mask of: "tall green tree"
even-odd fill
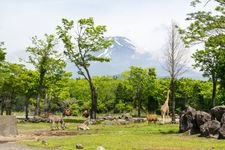
[[[69,100],[70,99],[69,84],[69,80],[72,75],[70,72],[66,72],[62,71],[61,72],[57,72],[56,74],[47,75],[46,78],[46,88],[45,103],[44,101],[45,107],[45,112],[52,111],[60,110],[62,111],[66,108],[63,104],[65,100]]]
[[[24,71],[24,67],[23,65],[7,63],[7,70],[5,70],[4,74],[4,78],[2,82],[2,85],[0,89],[0,94],[2,102],[1,103],[1,116],[5,110],[6,111],[6,115],[11,115],[12,111],[13,105],[15,105],[15,102],[17,97],[21,91],[21,89],[24,87],[21,87],[19,81],[20,81],[19,77],[22,72]]]
[[[221,86],[225,88],[225,77],[224,73],[225,69],[225,60],[224,62],[225,54],[224,46],[225,44],[225,35],[224,31],[225,27],[225,5],[224,1],[220,0],[214,0],[217,4],[214,10],[208,11],[199,11],[192,13],[188,14],[188,16],[186,20],[191,21],[190,25],[184,30],[179,30],[183,35],[183,39],[186,45],[191,46],[194,44],[204,43],[204,47],[203,50],[199,50],[192,56],[195,60],[195,65],[193,66],[200,68],[201,71],[203,71],[203,75],[208,77],[212,80],[213,84],[212,99],[212,107],[216,105],[216,86],[217,80],[220,80]],[[191,2],[195,8],[198,4],[202,3],[209,6],[211,1],[203,0],[196,0]]]
[[[26,51],[30,54],[29,57],[29,63],[31,63],[35,68],[39,74],[38,88],[37,91],[37,98],[35,111],[35,115],[40,115],[40,104],[41,98],[43,95],[45,91],[44,90],[44,82],[46,74],[51,74],[58,71],[62,70],[65,66],[65,63],[60,54],[55,49],[58,42],[54,35],[51,35],[45,34],[44,39],[38,39],[37,35],[32,38],[32,46],[28,47]]]
[[[22,68],[22,72],[19,74],[17,84],[18,82],[20,89],[19,87],[20,91],[18,95],[19,96],[20,96],[23,101],[23,103],[22,103],[25,113],[25,118],[28,119],[29,119],[29,107],[31,103],[31,99],[33,98],[34,99],[37,95],[37,91],[39,75],[37,71],[29,70],[25,68]]]
[[[90,87],[92,104],[91,109],[91,116],[90,114],[91,119],[96,119],[97,105],[97,98],[98,96],[96,88],[92,80],[92,77],[90,73],[89,68],[91,64],[91,62],[109,62],[110,60],[109,58],[103,57],[97,57],[96,53],[105,49],[112,45],[112,40],[110,40],[104,37],[104,33],[106,32],[106,26],[97,25],[97,27],[94,23],[94,22],[93,18],[89,18],[85,19],[80,19],[78,22],[77,30],[73,32],[74,25],[74,21],[65,19],[62,19],[63,26],[57,26],[57,29],[59,37],[63,41],[65,49],[67,49],[63,52],[67,55],[71,62],[73,62],[75,66],[76,66],[78,70],[78,74],[83,76],[88,82]],[[73,35],[72,36],[71,32],[74,33],[74,32],[77,34]]]
[[[212,80],[213,85],[212,94],[212,106],[215,106],[216,100],[216,93],[218,78],[217,76],[218,72],[217,70],[219,66],[218,58],[220,54],[219,53],[220,50],[218,50],[215,48],[209,47],[205,47],[205,49],[201,50],[197,50],[192,56],[193,60],[194,58],[195,63],[193,66],[196,68],[200,68],[200,71],[202,71],[204,77],[207,77]]]
[[[129,82],[133,88],[137,102],[138,114],[139,118],[141,116],[141,112],[142,104],[144,93],[148,86],[153,85],[154,80],[156,77],[155,69],[154,68],[150,68],[144,69],[140,67],[132,66],[130,68],[130,74],[129,79],[128,77]]]

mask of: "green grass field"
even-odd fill
[[[67,136],[62,136],[46,137],[47,144],[43,144],[42,142],[38,141],[31,141],[21,142],[24,144],[37,147],[43,147],[51,149],[73,150],[75,149],[75,145],[79,143],[83,145],[85,150],[95,150],[97,146],[102,146],[109,150],[190,150],[198,150],[225,149],[225,141],[223,140],[212,139],[201,137],[194,135],[191,136],[184,133],[178,133],[178,124],[165,124],[167,125],[152,124],[148,125],[147,123],[138,124],[122,125],[94,125],[90,126],[91,129],[87,131],[76,131],[75,126],[76,128],[77,123],[67,123],[68,129],[67,127],[66,131],[77,132],[77,135]],[[49,129],[49,124],[43,123],[22,123],[18,125],[18,130],[24,130],[29,131],[41,129]]]

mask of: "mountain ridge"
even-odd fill
[[[156,68],[157,77],[169,77],[168,73],[164,70],[159,61],[159,60],[154,59],[151,53],[139,53],[140,49],[135,46],[131,40],[126,37],[120,36],[115,36],[111,37],[107,37],[113,40],[114,41],[113,45],[106,49],[101,52],[97,52],[96,56],[103,57],[107,57],[111,58],[111,62],[105,62],[101,63],[97,62],[91,63],[90,70],[91,75],[94,76],[103,75],[107,75],[112,76],[120,74],[125,71],[128,70],[130,66],[139,66],[144,68],[151,67]],[[184,74],[184,77],[188,77],[197,79],[201,79],[203,78],[201,74],[190,69],[189,73]],[[71,63],[66,67],[70,69],[68,70],[73,70],[73,73],[76,73],[75,69],[71,69],[72,65]]]

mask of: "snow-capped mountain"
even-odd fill
[[[157,76],[160,77],[164,77],[168,76],[168,73],[164,70],[159,61],[159,60],[154,59],[152,55],[149,53],[139,53],[140,49],[139,49],[134,45],[132,41],[125,37],[117,36],[113,37],[108,37],[114,41],[113,45],[107,49],[104,50],[98,53],[97,52],[97,56],[106,57],[112,58],[110,62],[102,62],[104,63],[96,62],[91,64],[90,69],[91,75],[95,76],[96,75],[117,75],[123,72],[124,71],[129,70],[129,67],[133,65],[134,66],[140,66],[145,68],[148,67],[152,67],[156,68]],[[198,79],[202,79],[201,74],[196,72],[191,71],[185,75],[184,76],[188,77],[192,77]],[[74,68],[73,64],[69,64],[68,66],[69,70],[74,70]]]
[[[125,37],[117,36],[115,37],[108,37],[114,41],[113,45],[99,54],[97,55],[100,56],[107,57],[111,58],[111,61],[107,63],[96,63],[92,64],[91,69],[92,74],[95,75],[112,75],[119,74],[124,71],[128,70],[130,66],[134,65],[135,66],[150,67],[149,61],[150,61],[151,56],[148,54],[142,54],[138,53],[138,49],[137,48],[133,43],[132,41]]]
[[[136,49],[135,45],[132,44],[132,40],[131,42],[128,38],[124,37],[121,37],[117,36],[115,37],[109,37],[110,40],[111,38],[114,42],[113,45],[100,54],[99,55],[99,56],[110,57],[111,59],[115,59],[122,56],[121,55],[121,54],[125,56],[123,57],[126,57],[134,55],[134,54],[136,50]],[[115,58],[112,58],[113,57]]]

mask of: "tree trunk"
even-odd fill
[[[215,107],[216,103],[216,91],[217,81],[214,77],[213,80],[213,84],[212,97],[212,107]]]
[[[89,84],[91,92],[91,101],[92,101],[90,114],[90,118],[92,119],[96,119],[97,109],[97,101],[98,95],[95,87],[92,81],[92,79],[88,69],[84,67],[85,70],[87,74],[87,77],[86,78]]]
[[[173,78],[171,78],[171,94],[172,108],[172,123],[175,123],[175,109],[176,105],[175,96],[175,79]]]
[[[35,110],[35,114],[33,115],[38,115],[39,117],[40,113],[40,108],[41,94],[43,86],[43,82],[45,74],[46,73],[40,73],[39,79],[39,83],[38,92],[36,104]]]
[[[35,114],[33,115],[37,116],[35,115],[40,115],[40,102],[41,96],[40,92],[38,92],[37,101],[36,101]],[[38,91],[39,91],[39,90],[38,89]]]
[[[49,98],[47,92],[45,93],[44,106],[44,112],[49,112]]]
[[[97,107],[97,96],[98,98],[97,93],[95,88],[93,84],[94,83],[89,83],[91,87],[90,86],[91,90],[92,106],[91,104],[92,108],[91,106],[90,118],[92,119],[96,119]]]
[[[29,100],[30,99],[26,98],[25,103],[25,119],[28,120],[29,118]]]
[[[1,103],[1,115],[3,115],[4,111],[5,106],[4,108],[5,105],[5,101],[4,103],[5,100],[3,99]]]
[[[11,98],[8,97],[6,101],[5,110],[6,108],[6,115],[11,115],[11,105],[12,101],[11,103]]]
[[[142,116],[141,115],[141,101],[140,96],[140,92],[139,89],[137,94],[138,106],[138,117]]]

